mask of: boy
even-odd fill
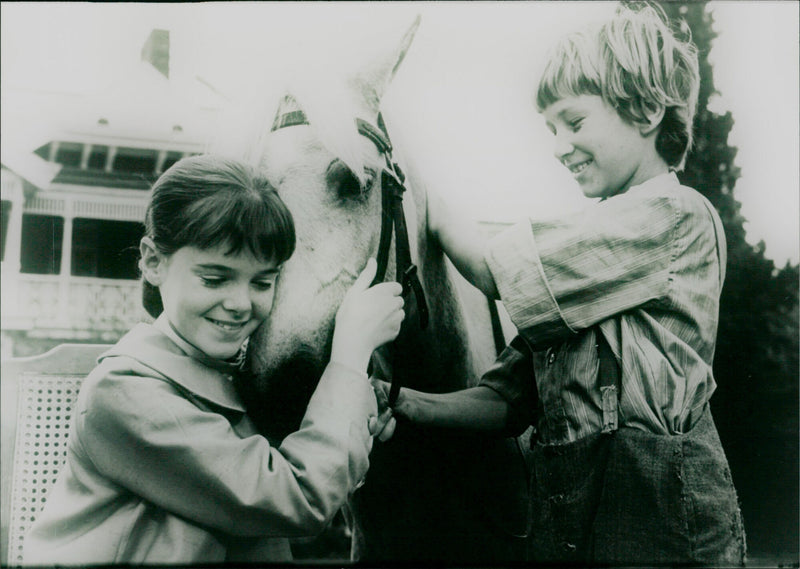
[[[430,200],[428,225],[460,272],[490,297],[502,299],[520,333],[476,388],[440,396],[403,389],[392,412],[412,421],[518,433],[533,424],[531,498],[532,523],[529,556],[532,561],[625,564],[659,563],[744,564],[744,531],[729,468],[707,404],[716,386],[712,366],[726,254],[723,227],[713,207],[697,191],[680,185],[674,172],[682,168],[688,149],[700,82],[695,46],[676,38],[652,6],[636,11],[622,7],[610,21],[590,31],[569,35],[556,47],[540,81],[536,102],[555,138],[555,156],[571,171],[586,197],[601,199],[582,213],[558,219],[520,223],[485,243],[474,228],[455,217],[441,201]],[[396,425],[384,413],[375,429],[388,439]],[[380,399],[385,399],[385,385],[376,384]]]

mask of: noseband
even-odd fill
[[[419,325],[422,330],[427,327],[429,318],[427,304],[416,266],[412,261],[405,217],[403,209],[403,195],[406,189],[404,183],[405,177],[397,163],[392,160],[392,147],[382,115],[378,114],[377,127],[359,117],[355,119],[359,134],[370,139],[384,156],[386,164],[381,173],[382,201],[381,229],[377,259],[377,270],[373,285],[385,280],[393,232],[395,237],[396,271],[396,280],[403,286],[403,295],[407,300],[412,291],[415,299]],[[306,114],[300,110],[292,97],[288,96],[282,101],[270,131],[292,126],[309,124]],[[389,402],[390,406],[394,404],[399,393],[400,386],[398,381],[392,381]],[[288,107],[294,110],[283,111]]]

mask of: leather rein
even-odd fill
[[[396,270],[396,281],[402,285],[404,299],[413,293],[416,303],[419,326],[423,330],[427,328],[429,317],[428,308],[423,288],[419,279],[417,267],[412,261],[407,228],[403,207],[403,195],[406,190],[405,177],[397,163],[392,160],[392,146],[381,113],[377,119],[377,127],[359,117],[355,119],[359,134],[370,139],[384,156],[386,164],[381,173],[382,204],[381,228],[377,258],[377,270],[372,285],[385,281],[393,233],[395,238]],[[309,124],[305,112],[297,108],[291,97],[286,97],[279,109],[271,129],[272,132],[285,127]],[[392,379],[388,405],[393,406],[398,396],[400,387],[399,382]],[[284,104],[294,104],[296,109],[283,112]]]

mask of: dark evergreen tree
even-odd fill
[[[728,144],[728,135],[734,123],[731,113],[717,114],[708,109],[709,98],[717,93],[708,57],[715,36],[713,14],[705,2],[687,2],[665,2],[661,4],[676,29],[688,30],[699,51],[701,85],[695,129],[695,144],[679,177],[684,184],[695,188],[708,198],[719,212],[725,228],[728,250],[727,274],[721,300],[719,331],[714,370],[718,385],[711,404],[740,496],[751,553],[756,557],[787,556],[796,561],[798,549],[798,353],[798,267],[789,265],[779,269],[764,254],[764,244],[750,245],[747,241],[739,203],[734,197],[735,184],[741,172],[734,162],[737,149]],[[752,112],[764,112],[755,107]]]

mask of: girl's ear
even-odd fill
[[[163,283],[165,276],[166,257],[159,251],[150,237],[144,236],[140,242],[140,250],[141,258],[139,264],[143,277],[152,285],[158,287]]]
[[[652,105],[645,105],[645,120],[639,124],[639,129],[642,136],[648,136],[658,129],[665,115],[665,107],[660,104],[654,104]]]

